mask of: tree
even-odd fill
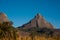
[[[4,22],[0,24],[0,39],[2,39],[6,37],[7,34],[9,36],[7,37],[11,37],[13,33],[14,27],[11,25],[14,23],[10,22]],[[9,40],[11,39],[9,38],[9,39],[7,38]]]

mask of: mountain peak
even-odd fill
[[[36,16],[41,16],[40,13],[37,13]]]
[[[35,17],[36,18],[38,19],[43,17],[43,15],[42,17],[40,13],[37,13]]]
[[[40,15],[40,13],[36,13],[38,14],[31,20],[26,24],[23,25],[22,28],[27,29],[35,27],[44,28],[54,29],[53,25],[48,23],[43,17],[43,16]]]

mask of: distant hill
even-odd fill
[[[39,12],[34,18],[27,23],[21,26],[23,29],[28,29],[34,27],[45,28],[54,29],[53,25],[45,20],[41,14],[40,16]]]

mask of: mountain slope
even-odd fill
[[[37,14],[34,18],[27,23],[22,26],[20,26],[24,29],[29,29],[34,27],[45,28],[54,29],[53,25],[49,23],[39,14]]]

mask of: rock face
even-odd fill
[[[8,18],[7,18],[6,14],[5,14],[2,12],[0,12],[0,23],[4,22],[8,22]]]
[[[53,28],[52,24],[49,23],[45,20],[44,20],[43,16],[42,16],[38,13],[33,19],[26,24],[25,24],[21,27],[24,29],[28,29],[34,27],[45,28],[53,29]]]

